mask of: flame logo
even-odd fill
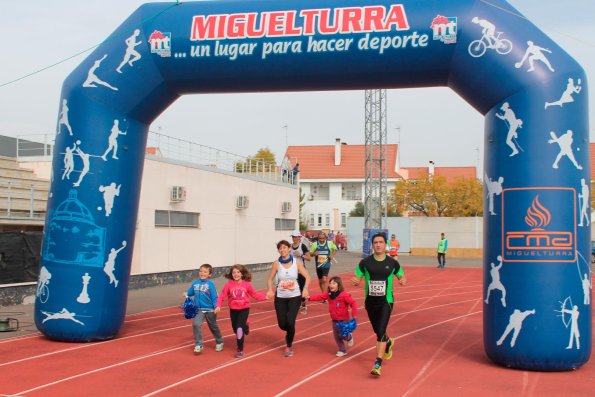
[[[548,209],[542,205],[539,201],[539,196],[537,195],[533,201],[531,205],[527,210],[527,214],[525,217],[525,221],[527,225],[533,229],[546,227],[550,223],[551,219],[551,215]]]

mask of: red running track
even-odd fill
[[[346,356],[337,358],[326,304],[310,303],[307,315],[299,314],[293,357],[283,358],[284,333],[278,329],[272,302],[253,303],[250,314],[251,332],[245,343],[245,357],[234,359],[235,344],[226,308],[217,319],[225,337],[225,350],[215,353],[213,337],[204,325],[205,349],[201,355],[194,355],[191,321],[184,318],[179,308],[169,308],[128,316],[120,336],[110,341],[84,344],[53,342],[39,335],[0,340],[0,395],[35,396],[229,396],[233,395],[252,396],[360,396],[380,393],[391,396],[592,396],[595,385],[595,366],[590,362],[576,371],[552,373],[512,370],[495,365],[484,355],[482,335],[482,304],[481,269],[450,268],[442,271],[426,267],[407,268],[408,286],[397,288],[395,306],[388,333],[398,338],[392,360],[383,362],[382,377],[373,378],[369,374],[375,355],[375,339],[363,307],[363,287],[350,287],[348,274],[343,275],[346,287],[362,308],[354,345]]]

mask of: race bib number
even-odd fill
[[[385,296],[386,294],[386,281],[370,280],[369,283],[369,291],[368,295],[371,296]]]
[[[318,254],[317,261],[319,264],[323,264],[327,262],[328,260],[328,256],[326,255],[319,255]]]
[[[280,281],[279,286],[280,288],[288,290],[293,290],[296,288],[296,284],[295,280],[289,280],[285,279]]]

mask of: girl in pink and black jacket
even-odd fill
[[[215,313],[219,313],[223,301],[227,296],[230,309],[230,318],[233,331],[236,335],[237,349],[235,357],[239,358],[243,356],[244,340],[244,336],[249,335],[249,330],[248,319],[250,303],[250,297],[260,301],[267,299],[265,295],[256,291],[250,282],[252,275],[244,265],[233,265],[225,276],[230,281],[224,285],[223,289],[217,300]]]
[[[337,357],[344,356],[347,352],[344,341],[347,341],[347,345],[351,347],[354,341],[352,333],[345,338],[341,336],[341,331],[338,325],[339,322],[346,321],[357,317],[357,305],[355,301],[348,292],[344,290],[342,279],[337,276],[331,278],[329,282],[328,291],[324,293],[310,296],[310,300],[315,301],[322,301],[327,300],[329,305],[329,313],[332,319],[333,333],[339,350],[335,353]],[[351,308],[351,316],[348,309]]]

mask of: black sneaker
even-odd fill
[[[394,343],[396,338],[389,338],[389,340],[387,343],[383,357],[384,360],[390,360],[392,357],[392,351]]]

